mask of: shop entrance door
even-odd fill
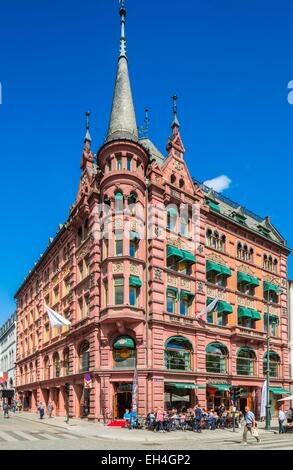
[[[114,418],[117,419],[122,419],[126,409],[129,409],[131,412],[132,400],[132,392],[128,391],[123,391],[121,392],[117,392],[115,396],[114,403]]]

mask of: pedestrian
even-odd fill
[[[7,402],[6,402],[3,404],[4,418],[9,418],[9,406]]]
[[[197,404],[196,408],[195,406],[194,417],[194,423],[195,425],[194,432],[200,433],[202,432],[201,425],[201,421],[203,417],[203,412],[201,407],[200,404]]]
[[[257,426],[254,413],[246,406],[245,408],[245,412],[244,421],[245,422],[243,434],[243,439],[242,441],[244,445],[247,445],[247,433],[250,432],[252,436],[256,438],[257,442],[260,443],[261,441],[257,430]]]
[[[52,402],[49,402],[48,407],[48,412],[49,418],[52,418],[53,409],[54,409]]]
[[[156,427],[158,432],[165,432],[164,429],[163,423],[164,421],[164,412],[160,409],[162,408],[158,408],[157,410],[156,417],[156,421],[157,425]]]
[[[40,402],[38,408],[39,413],[41,421],[44,417],[45,411],[45,407],[43,402]]]
[[[278,414],[279,428],[279,434],[281,434],[285,433],[284,424],[286,417],[286,416],[281,407]]]

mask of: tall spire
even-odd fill
[[[177,134],[179,129],[180,125],[177,115],[177,105],[178,97],[179,96],[175,95],[172,97],[173,101],[173,119],[171,127],[173,130],[173,134]]]
[[[84,142],[86,143],[87,141],[90,145],[92,141],[91,136],[89,131],[90,127],[90,120],[89,120],[91,112],[87,112],[85,113],[86,117],[86,133]]]
[[[120,6],[121,28],[120,50],[116,80],[109,127],[106,141],[125,139],[137,141],[138,139],[138,133],[135,113],[129,76],[128,69],[128,61],[126,51],[125,21],[126,15],[125,0],[120,0]]]

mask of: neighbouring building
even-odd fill
[[[81,163],[81,177],[76,200],[66,221],[16,293],[18,326],[17,367],[17,391],[26,409],[35,411],[39,401],[53,401],[57,415],[65,415],[65,385],[70,384],[69,406],[71,415],[93,419],[119,418],[132,401],[132,389],[135,366],[138,372],[138,410],[141,415],[157,407],[189,408],[199,402],[209,408],[217,408],[222,401],[229,405],[230,386],[241,386],[241,394],[238,405],[242,408],[247,404],[259,414],[261,389],[265,379],[266,363],[267,317],[271,339],[270,362],[272,412],[277,411],[277,402],[290,388],[287,291],[287,262],[290,251],[285,240],[274,227],[269,218],[261,218],[237,204],[205,187],[192,178],[186,166],[175,97],[171,136],[168,138],[166,156],[160,152],[147,135],[138,132],[128,70],[125,34],[125,9],[122,4],[120,11],[122,28],[119,61],[109,128],[105,142],[94,156],[88,121]],[[51,328],[45,304],[72,322],[71,327]],[[218,299],[216,310],[203,321],[199,316],[214,299]],[[89,374],[91,382],[92,388],[85,387],[84,374]],[[144,223],[151,215],[152,224]]]
[[[289,306],[288,304],[289,318],[289,352],[290,372],[291,378],[293,381],[293,281],[288,281],[288,300]]]
[[[6,397],[9,401],[13,398],[15,390],[16,378],[16,346],[17,334],[16,330],[17,320],[16,313],[14,313],[3,325],[0,329],[0,375],[1,379],[0,386],[0,398]]]

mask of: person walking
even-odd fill
[[[49,418],[52,418],[52,414],[54,409],[52,402],[49,402],[48,407],[48,412]]]
[[[281,434],[285,433],[284,424],[286,417],[286,416],[281,407],[278,414],[279,428],[279,434]]]
[[[43,402],[40,402],[38,408],[39,413],[41,421],[44,417],[45,411],[45,407]]]
[[[256,438],[257,442],[260,443],[261,441],[257,430],[257,426],[254,413],[247,407],[245,407],[245,411],[244,422],[245,422],[243,434],[243,438],[242,443],[247,446],[247,434],[249,431],[251,435]]]
[[[156,415],[157,431],[160,432],[165,432],[164,429],[163,422],[164,424],[164,412],[160,409],[162,408],[158,408]]]
[[[9,418],[9,406],[7,402],[6,402],[3,404],[4,418]]]

